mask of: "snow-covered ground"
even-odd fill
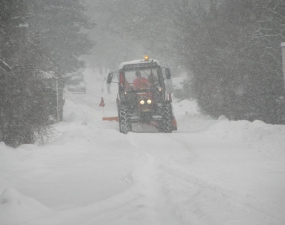
[[[202,225],[280,225],[285,224],[285,125],[268,125],[260,121],[230,121],[222,117],[218,120],[214,120],[209,117],[201,115],[197,109],[195,102],[174,100],[173,106],[178,125],[178,131],[170,134],[158,133],[130,133],[126,135],[119,133],[117,122],[102,121],[102,116],[116,116],[115,100],[117,87],[113,84],[111,94],[107,94],[106,87],[102,94],[104,78],[86,70],[87,94],[68,94],[65,106],[64,121],[54,126],[56,133],[54,139],[44,146],[26,145],[13,149],[0,142],[0,225],[7,225],[114,225],[132,225],[136,224],[149,225]],[[102,96],[105,100],[106,108],[98,107]]]

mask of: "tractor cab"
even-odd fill
[[[122,133],[126,133],[132,130],[132,123],[139,123],[154,124],[160,131],[169,132],[176,129],[176,121],[174,126],[173,123],[173,118],[171,102],[169,97],[173,90],[171,80],[170,70],[166,68],[162,68],[158,60],[146,58],[142,60],[135,60],[122,63],[119,68],[118,75],[118,89],[117,102],[119,126]],[[107,80],[107,84],[111,83],[115,73],[110,73]]]

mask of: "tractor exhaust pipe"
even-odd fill
[[[281,42],[282,54],[282,66],[284,81],[284,89],[285,87],[285,42],[283,42],[282,44]]]

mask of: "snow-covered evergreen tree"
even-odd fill
[[[0,6],[0,57],[2,64],[0,67],[0,88],[1,98],[0,100],[1,110],[0,124],[1,140],[7,144],[15,147],[24,143],[31,143],[44,141],[51,133],[50,126],[53,121],[62,118],[63,94],[62,90],[67,80],[67,74],[74,72],[83,67],[84,63],[77,58],[88,52],[92,45],[91,41],[81,32],[83,28],[91,28],[92,24],[84,14],[84,8],[80,1],[58,1],[36,0],[32,1],[20,0],[11,1],[7,0],[2,0]]]

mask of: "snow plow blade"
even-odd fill
[[[102,120],[105,121],[118,121],[118,117],[103,117]]]

